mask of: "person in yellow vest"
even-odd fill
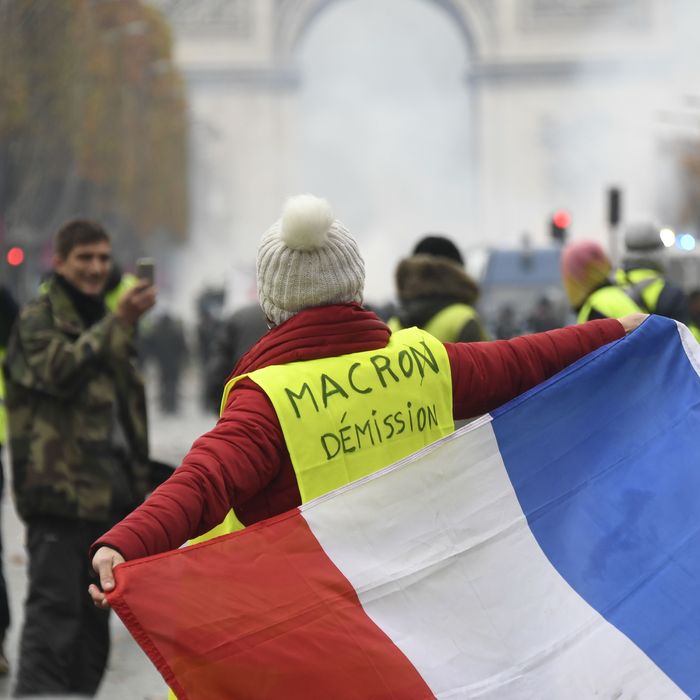
[[[395,272],[396,289],[400,307],[397,315],[389,319],[388,325],[394,331],[413,326],[420,327],[442,342],[468,342],[489,340],[475,307],[479,292],[478,284],[466,273],[462,256],[455,244],[449,239],[441,235],[432,234],[424,237],[416,245],[411,256],[400,261]]]
[[[241,528],[287,511],[394,462],[453,431],[454,421],[488,412],[530,388],[596,348],[622,337],[646,317],[637,313],[620,321],[604,320],[509,340],[480,343],[444,343],[415,326],[392,333],[376,314],[362,307],[365,277],[364,263],[354,237],[333,215],[328,202],[307,194],[288,200],[281,217],[262,238],[257,255],[258,298],[271,328],[239,361],[226,384],[221,403],[221,417],[214,428],[195,442],[180,466],[143,504],[91,545],[92,563],[101,583],[88,589],[96,607],[109,607],[104,592],[114,588],[113,567],[124,561],[178,548],[188,539]]]
[[[592,320],[608,318],[620,318],[630,314],[641,313],[641,309],[626,290],[616,285],[611,277],[612,271],[611,262],[602,247],[594,241],[578,241],[567,244],[563,249],[561,256],[561,272],[562,280],[570,305],[577,315],[577,323],[584,323]]]
[[[7,345],[11,330],[18,315],[19,309],[17,304],[11,293],[4,285],[0,285],[0,363],[4,363]],[[6,582],[3,571],[2,552],[2,533],[0,528],[0,676],[6,675],[9,671],[9,665],[4,650],[4,644],[7,631],[10,625],[10,615],[9,602]],[[4,371],[0,371],[0,450],[4,446],[7,436],[7,416],[5,404],[5,394]],[[4,467],[0,458],[0,501],[1,503],[4,487]],[[0,512],[0,526],[2,521]]]
[[[625,254],[621,268],[617,270],[615,276],[617,284],[625,289],[639,307],[647,313],[653,313],[671,318],[687,325],[690,321],[689,316],[687,295],[680,287],[665,278],[665,269],[664,258],[667,250],[662,241],[659,228],[651,224],[643,223],[629,226],[625,232]]]

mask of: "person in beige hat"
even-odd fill
[[[636,328],[645,317],[640,313],[621,320],[603,320],[506,341],[475,343],[443,343],[416,327],[392,333],[379,317],[362,306],[366,269],[356,241],[323,199],[303,194],[288,201],[280,218],[261,239],[257,260],[258,297],[271,328],[236,365],[224,391],[220,419],[213,429],[198,439],[175,472],[145,503],[92,544],[93,565],[102,585],[89,588],[94,602],[99,607],[109,606],[103,592],[114,588],[113,567],[121,562],[180,547],[188,539],[204,535],[224,522],[219,532],[243,527],[282,513],[343,484],[381,468],[452,431],[455,421],[486,413],[537,384],[588,353]]]
[[[438,234],[429,234],[420,239],[409,256],[400,261],[395,272],[396,291],[400,306],[398,314],[388,320],[388,325],[394,330],[415,325],[426,330],[444,342],[470,342],[490,339],[475,308],[479,293],[478,283],[466,272],[463,258],[455,244],[448,237]]]

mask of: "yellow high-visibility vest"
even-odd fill
[[[110,291],[105,296],[105,304],[110,312],[115,312],[119,301],[125,292],[137,285],[139,283],[139,279],[134,275],[130,273],[124,273],[116,287]]]
[[[476,310],[471,305],[460,303],[455,303],[446,307],[436,314],[425,326],[425,330],[444,342],[457,342],[460,334],[465,325],[470,321],[476,320],[480,330],[481,340],[489,340],[488,336],[480,324]]]
[[[489,336],[483,328],[479,320],[477,312],[472,306],[462,303],[454,303],[445,307],[435,314],[424,326],[424,330],[442,342],[457,342],[464,326],[471,320],[476,320],[480,330],[481,340],[489,340]],[[392,332],[402,329],[402,325],[400,319],[394,315],[387,323]]]
[[[640,308],[623,289],[615,286],[607,286],[594,291],[588,298],[578,313],[577,323],[583,323],[589,320],[591,312],[595,310],[604,317],[617,319],[633,313],[642,313]]]
[[[401,322],[397,316],[393,316],[387,320],[387,326],[391,329],[392,333],[397,332],[403,329]]]
[[[448,357],[443,343],[416,327],[393,333],[386,348],[335,357],[271,366],[233,379],[225,386],[223,405],[236,381],[247,376],[262,388],[271,400],[283,431],[303,503],[375,471],[406,456],[454,430],[452,407],[452,382]]]

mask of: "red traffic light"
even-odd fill
[[[9,265],[14,267],[19,266],[24,262],[25,256],[24,250],[21,247],[15,246],[10,248],[7,252],[6,259]]]
[[[554,225],[561,229],[566,229],[570,226],[571,222],[571,216],[569,212],[564,210],[559,210],[554,213],[552,217],[552,221]]]

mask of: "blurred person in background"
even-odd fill
[[[616,282],[628,292],[640,308],[646,312],[666,316],[688,325],[689,320],[687,296],[681,288],[664,277],[666,248],[662,241],[659,228],[648,223],[630,225],[625,231],[625,253],[621,267],[616,273]]]
[[[479,286],[466,272],[462,256],[455,244],[443,235],[427,235],[417,243],[411,256],[400,261],[395,274],[395,278],[399,309],[397,315],[389,319],[389,327],[394,330],[416,326],[425,330],[443,342],[470,342],[487,340],[488,336],[475,308],[479,293]]]
[[[143,280],[122,295],[113,314],[106,307],[104,293],[111,266],[112,247],[107,232],[96,222],[73,219],[57,232],[54,243],[53,272],[42,293],[22,310],[10,337],[6,360],[6,387],[14,496],[19,515],[25,523],[29,581],[20,644],[16,695],[76,694],[94,696],[103,675],[109,651],[108,617],[87,602],[81,590],[89,583],[90,573],[84,564],[84,552],[97,535],[126,514],[144,499],[149,487],[148,443],[144,387],[134,362],[134,337],[137,320],[155,303],[155,288]]]
[[[537,333],[555,329],[563,326],[564,322],[551,300],[546,296],[542,296],[537,301],[535,306],[527,318],[526,323],[528,332]]]
[[[223,319],[215,329],[209,352],[209,361],[204,367],[205,392],[209,409],[217,414],[220,410],[221,393],[232,368],[236,366],[241,357],[268,331],[268,324],[259,303],[252,303],[238,309]]]
[[[207,287],[198,296],[196,301],[197,313],[197,331],[198,349],[202,365],[206,366],[209,360],[214,332],[222,317],[225,294],[223,289],[219,288]]]
[[[124,561],[180,547],[187,539],[235,530],[287,511],[317,496],[397,461],[454,430],[454,420],[484,414],[542,381],[598,347],[624,336],[647,316],[640,314],[621,320],[604,320],[506,341],[478,343],[444,343],[416,327],[392,333],[376,314],[362,307],[366,269],[356,242],[324,200],[306,194],[288,200],[281,217],[264,235],[257,251],[257,296],[271,328],[239,362],[225,388],[220,419],[214,428],[196,441],[178,469],[142,505],[94,543],[91,552],[101,587],[89,586],[95,606],[109,607],[104,591],[114,590],[113,568]],[[420,423],[420,411],[433,417]]]
[[[497,339],[507,340],[522,334],[522,330],[517,321],[514,307],[510,304],[503,304],[499,309],[496,320],[495,329],[495,334]]]
[[[183,324],[169,312],[165,311],[156,316],[149,325],[147,334],[144,334],[142,344],[143,354],[156,363],[159,387],[159,404],[162,412],[166,414],[173,414],[179,412],[180,384],[181,376],[188,358],[188,349]]]
[[[576,241],[564,246],[561,256],[561,272],[562,280],[570,305],[577,315],[577,323],[583,323],[591,320],[607,318],[620,318],[630,314],[640,313],[641,309],[626,290],[618,286],[612,279],[612,265],[607,255],[601,246],[593,241]]]
[[[6,635],[10,625],[10,611],[6,580],[4,574],[2,556],[2,511],[1,506],[5,479],[3,462],[0,457],[0,675],[5,675],[10,671],[4,647]],[[6,286],[0,284],[0,362],[4,362],[7,346],[12,328],[18,315],[18,305]],[[5,386],[3,372],[0,371],[0,452],[5,444],[7,436],[7,417],[5,405]]]
[[[210,400],[206,378],[206,372],[211,358],[213,342],[222,319],[225,294],[223,288],[205,287],[196,298],[197,318],[196,326],[197,352],[203,378],[200,397],[202,406],[205,410],[209,409]]]

